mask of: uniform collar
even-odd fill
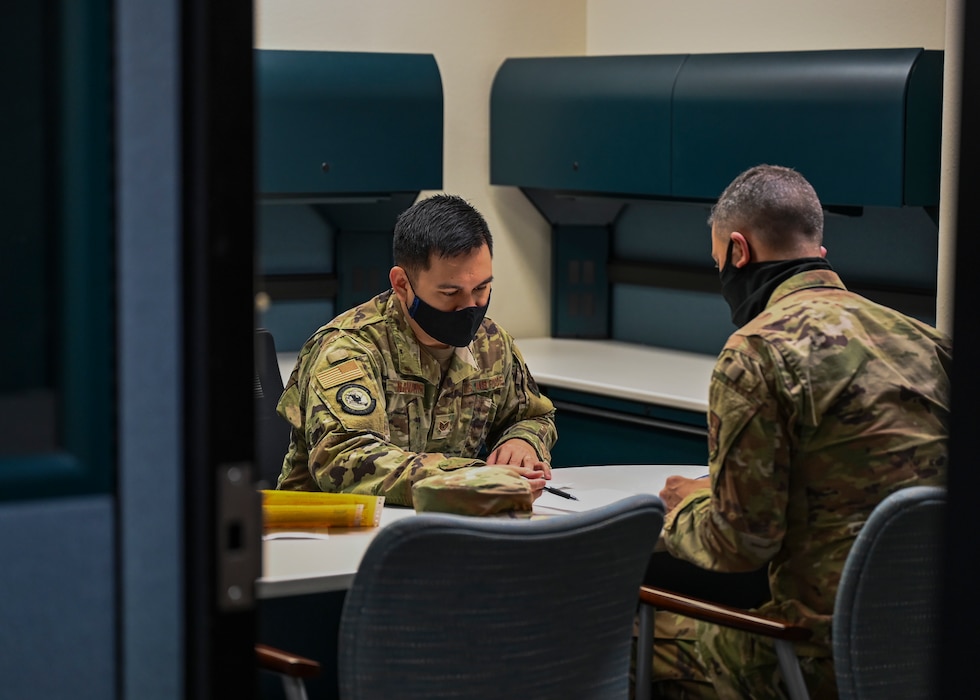
[[[806,289],[823,288],[839,289],[846,291],[846,287],[841,280],[838,274],[832,270],[811,270],[795,275],[782,283],[774,290],[766,306],[766,310],[790,294]]]
[[[430,354],[422,350],[398,297],[393,291],[389,289],[385,307],[385,315],[389,328],[389,334],[393,340],[392,344],[396,350],[394,361],[399,374],[419,377],[438,387],[442,379],[442,370],[437,360]],[[480,371],[479,362],[471,350],[473,343],[469,347],[457,348],[448,370],[448,374],[454,383],[466,378]]]

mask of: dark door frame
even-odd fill
[[[962,52],[960,105],[961,109],[955,255],[954,307],[953,312],[954,358],[948,503],[943,574],[941,639],[938,645],[938,698],[966,697],[975,691],[975,674],[970,671],[980,649],[980,639],[975,632],[980,626],[980,611],[975,604],[976,572],[980,566],[980,548],[975,543],[977,494],[980,490],[980,472],[977,468],[976,426],[977,422],[976,388],[980,385],[980,361],[977,357],[980,340],[976,318],[976,301],[980,296],[976,267],[980,258],[980,239],[974,230],[976,193],[980,190],[980,132],[976,127],[980,122],[980,46],[974,39],[980,40],[980,5],[963,0],[961,31]]]
[[[254,456],[252,400],[254,197],[253,3],[236,0],[183,0],[182,19],[181,119],[183,259],[183,330],[185,459],[184,463],[185,547],[185,698],[254,697],[258,688],[254,652],[255,629],[254,580],[258,573],[259,539],[255,520],[248,520],[252,494],[257,518],[257,497],[249,470]]]

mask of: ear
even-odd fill
[[[827,254],[827,250],[824,246],[820,246],[820,257],[825,258]]]
[[[732,247],[730,262],[737,268],[741,268],[748,264],[751,260],[751,251],[747,240],[742,233],[736,231],[731,233]]]
[[[407,306],[409,305],[410,285],[407,274],[403,268],[399,266],[393,266],[389,273],[389,280],[395,293],[402,302]]]

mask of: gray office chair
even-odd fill
[[[832,636],[834,663],[839,696],[842,700],[884,700],[894,698],[931,698],[934,658],[939,621],[938,578],[941,565],[941,528],[946,496],[945,488],[919,486],[898,490],[879,503],[863,527],[847,557],[836,596]],[[652,639],[654,607],[774,638],[784,683],[792,699],[809,697],[792,643],[809,638],[809,630],[752,613],[650,587],[640,587],[641,614],[638,658],[648,661],[637,666],[636,700],[649,698],[651,649],[646,643]]]
[[[345,700],[392,698],[408,700],[532,698],[536,700],[623,699],[628,698],[630,648],[637,590],[663,523],[663,503],[654,495],[637,495],[588,512],[529,520],[472,517],[431,513],[396,521],[380,531],[367,550],[344,603],[339,632],[339,696]]]
[[[833,630],[834,661],[839,693],[842,700],[880,698],[933,698],[933,672],[939,628],[939,574],[942,564],[941,531],[946,499],[946,489],[938,487],[913,487],[896,492],[882,502],[865,525],[849,555],[837,594]]]

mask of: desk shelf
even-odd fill
[[[518,346],[535,380],[556,405],[559,439],[552,456],[554,466],[619,463],[702,464],[707,460],[706,419],[709,383],[715,360],[712,356],[607,340],[589,340],[550,338],[518,339]]]

